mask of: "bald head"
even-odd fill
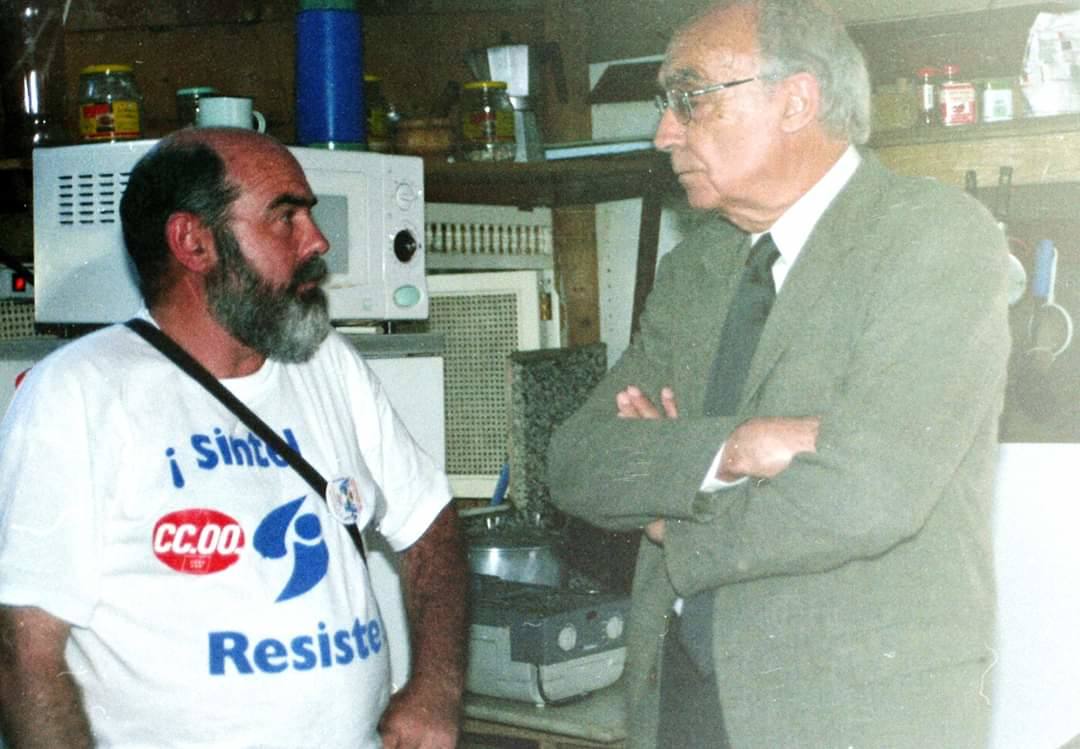
[[[279,159],[295,164],[295,159],[286,147],[275,138],[253,130],[241,128],[186,128],[163,138],[158,147],[171,143],[180,144],[197,144],[205,146],[216,152],[225,164],[227,173],[231,174],[237,164],[264,159]]]

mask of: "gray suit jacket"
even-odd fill
[[[643,540],[635,576],[627,672],[631,747],[655,745],[659,653],[673,599],[715,588],[714,656],[725,719],[735,749],[793,747],[957,747],[982,745],[987,723],[994,597],[989,527],[993,463],[1008,349],[1005,240],[986,211],[965,194],[932,181],[897,177],[865,153],[864,162],[820,220],[784,284],[765,327],[735,417],[701,417],[706,379],[749,244],[744,234],[720,219],[704,225],[663,259],[637,337],[580,410],[555,432],[548,457],[551,498],[561,509],[607,529],[635,529],[659,516],[669,520],[663,549]],[[735,426],[751,416],[821,416],[817,453],[799,455],[788,469],[770,481],[750,481],[709,494],[697,490],[718,447]],[[658,400],[660,387],[672,385],[681,409],[677,420],[615,419],[614,395],[632,383]]]

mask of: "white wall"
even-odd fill
[[[991,749],[1056,749],[1080,733],[1080,444],[1007,444],[1002,446],[995,495],[994,534],[999,603],[998,630],[994,676],[994,711]]]
[[[596,221],[599,285],[600,329],[601,340],[607,344],[609,366],[615,362],[629,342],[634,283],[636,271],[641,198],[599,204],[596,208]],[[651,101],[593,105],[592,110],[593,137],[598,139],[644,137],[652,138],[659,118],[656,108]],[[681,239],[678,214],[666,209],[662,216],[658,254],[663,255]],[[599,63],[590,67],[590,85],[594,86],[610,63]],[[660,60],[659,56],[640,60]]]

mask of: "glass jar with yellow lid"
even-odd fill
[[[80,71],[79,92],[79,113],[80,135],[84,141],[93,142],[136,139],[142,137],[142,97],[136,84],[132,66],[124,64],[103,64],[85,67]]]
[[[465,159],[473,161],[491,161],[514,160],[515,154],[514,111],[507,90],[507,83],[499,81],[479,81],[464,84],[461,105],[461,146]]]

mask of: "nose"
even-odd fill
[[[303,259],[313,255],[325,255],[330,249],[329,243],[325,236],[311,215],[308,212],[305,216],[300,246],[300,254]]]
[[[662,112],[653,141],[655,148],[660,151],[669,152],[682,141],[685,134],[685,126],[679,123],[670,106]]]

